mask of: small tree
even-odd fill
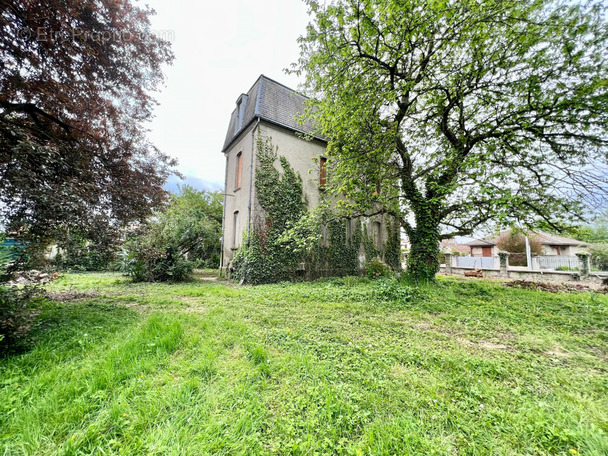
[[[527,265],[526,246],[526,234],[519,230],[512,229],[504,232],[497,239],[496,244],[499,250],[505,251],[510,253],[509,261],[511,265],[518,266]],[[540,240],[534,235],[528,237],[528,242],[530,247],[531,253],[539,255],[543,254],[543,246]]]
[[[222,209],[221,202],[221,194],[217,192],[198,191],[189,186],[182,186],[178,195],[173,195],[169,205],[164,212],[159,213],[137,232],[131,234],[125,244],[120,268],[136,281],[180,281],[189,279],[195,265],[218,266],[219,256]]]
[[[496,244],[499,249],[511,253],[526,253],[526,236],[523,232],[515,230],[509,230],[502,233],[497,239]],[[543,246],[541,241],[534,235],[528,237],[528,242],[532,253],[540,255],[543,253]]]

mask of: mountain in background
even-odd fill
[[[202,190],[213,191],[222,190],[223,184],[216,182],[212,182],[206,181],[200,178],[192,176],[184,176],[184,180],[174,175],[169,177],[166,184],[165,183],[164,189],[170,192],[174,193],[178,193],[178,186],[189,185],[197,190]]]

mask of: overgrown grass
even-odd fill
[[[389,280],[375,282],[356,278],[333,279],[311,283],[240,287],[226,283],[132,284],[116,274],[65,275],[48,287],[58,301],[47,305],[31,352],[0,360],[0,455],[144,454],[148,455],[253,454],[312,454],[537,455],[608,455],[608,297],[594,293],[558,294],[508,288],[488,281],[459,281],[442,278],[437,284],[417,288],[402,286]]]

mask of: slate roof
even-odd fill
[[[301,94],[261,74],[247,94],[247,99],[240,128],[235,132],[235,126],[237,119],[237,107],[232,113],[222,152],[227,151],[235,139],[257,119],[264,120],[274,124],[282,126],[296,132],[311,134],[314,129],[310,123],[303,125],[296,121],[296,117],[302,115],[306,108],[305,103],[308,98]],[[320,135],[314,135],[315,138],[325,141],[324,137]]]
[[[485,240],[478,239],[471,241],[464,244],[464,245],[472,247],[483,246],[493,246],[497,243],[491,241]]]
[[[586,243],[575,239],[565,237],[539,231],[531,231],[530,233],[540,241],[544,245],[576,246],[586,246]],[[494,236],[490,237],[487,237],[482,240],[475,240],[468,243],[465,245],[474,246],[483,246],[496,245],[499,236]],[[511,230],[508,230],[501,233],[502,234],[507,233]]]

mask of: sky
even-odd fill
[[[149,138],[163,152],[179,160],[177,170],[187,178],[186,183],[198,189],[219,189],[223,188],[225,159],[221,151],[231,113],[240,94],[248,91],[261,73],[294,89],[302,82],[301,77],[285,74],[284,70],[297,60],[299,55],[298,37],[304,34],[309,20],[305,3],[301,0],[224,0],[217,2],[194,0],[144,0],[157,14],[151,18],[153,31],[171,41],[175,59],[173,65],[166,68],[165,88],[154,96],[159,103],[155,111],[155,117],[150,126]],[[170,190],[176,190],[177,179],[171,179],[166,187]]]

